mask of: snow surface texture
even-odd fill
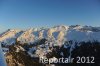
[[[40,39],[45,38],[52,41],[56,41],[58,44],[62,44],[64,40],[65,41],[69,41],[71,40],[80,42],[83,41],[93,41],[95,40],[100,41],[100,27],[83,26],[78,25],[72,26],[74,25],[70,26],[66,26],[62,25],[61,26],[57,26],[50,28],[42,28],[36,29],[38,28],[32,28],[25,31],[21,30],[15,30],[17,29],[11,30],[11,29],[7,31],[2,34],[1,34],[0,38],[0,42],[3,44],[11,45],[11,44],[15,43],[16,40],[23,44],[26,43],[32,44],[33,43],[37,40]]]
[[[9,44],[7,45],[14,44],[16,39],[22,34],[22,31],[21,30],[17,30],[13,29],[15,30],[9,30],[5,32],[3,32],[5,33],[0,36],[0,43],[1,41],[3,45],[3,42],[5,44]]]
[[[45,58],[47,53],[52,52],[52,47],[55,46],[63,46],[61,45],[65,43],[62,42],[73,40],[72,41],[76,42],[80,42],[85,41],[85,42],[90,41],[99,41],[100,43],[100,27],[83,26],[78,25],[72,26],[74,25],[70,26],[66,26],[62,25],[63,26],[57,26],[50,28],[42,28],[36,29],[38,28],[32,28],[25,31],[21,30],[15,30],[17,29],[11,30],[12,29],[5,31],[7,32],[3,32],[0,36],[0,40],[1,44],[8,45],[14,44],[16,40],[20,42],[22,44],[26,43],[31,44],[39,40],[40,39],[44,38],[48,40],[47,41],[45,44],[39,45],[37,47],[33,47],[29,48],[28,54],[32,57],[38,57],[42,58],[43,57]],[[70,54],[69,58],[71,55],[72,50],[75,48],[75,43],[71,44],[64,45],[64,48],[72,47],[70,49]],[[5,64],[5,60],[3,56],[3,54],[0,46],[0,55],[1,53],[0,58],[1,62],[0,66],[2,64]],[[24,48],[21,47],[21,46],[17,46],[19,47],[15,47],[18,49],[14,52],[19,52],[20,50],[25,51]],[[59,53],[63,56],[64,55],[63,52]],[[5,51],[9,51],[8,49],[4,48]],[[7,65],[3,65],[1,66],[5,66]],[[50,46],[51,48],[51,49],[49,48]],[[34,54],[32,53],[35,52]]]

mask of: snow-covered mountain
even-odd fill
[[[39,29],[35,28],[27,29],[26,31],[15,29],[11,30],[13,29],[10,29],[6,31],[0,35],[0,41],[2,44],[6,44],[9,45],[14,44],[16,40],[23,44],[26,43],[30,43],[28,44],[33,43],[35,42],[35,41],[40,39],[45,38],[49,40],[53,40],[59,43],[62,43],[64,41],[69,41],[71,40],[80,42],[81,41],[93,41],[95,40],[100,41],[100,27],[85,26],[75,25],[70,26],[60,25],[62,26],[57,26],[50,28],[41,28]]]
[[[4,54],[5,54],[6,61],[8,66],[34,66],[43,66],[39,63],[38,62],[40,58],[43,58],[56,59],[62,57],[68,58],[70,57],[74,57],[78,55],[82,56],[81,55],[83,51],[83,55],[84,57],[84,54],[88,54],[90,51],[90,55],[93,55],[97,57],[95,58],[99,58],[97,54],[100,53],[99,50],[100,52],[99,46],[100,48],[100,27],[85,26],[75,25],[68,26],[62,25],[59,26],[55,26],[51,28],[33,28],[25,30],[11,29],[8,30],[4,32],[0,35],[0,40]],[[88,53],[84,52],[87,51]],[[86,56],[88,56],[89,55],[85,55]],[[84,48],[85,47],[87,48]],[[92,54],[93,53],[95,54]],[[35,64],[37,65],[34,65]]]
[[[23,33],[23,31],[15,29],[12,30],[11,29],[7,30],[6,32],[3,32],[5,33],[0,36],[0,41],[2,44],[6,44],[9,45],[14,44],[16,39]]]

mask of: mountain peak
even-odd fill
[[[46,28],[42,29],[32,28],[28,29],[25,31],[24,31],[17,29],[9,29],[2,34],[1,33],[0,41],[6,44],[10,44],[14,43],[16,39],[22,43],[33,43],[37,40],[41,38],[41,39],[44,38],[50,40],[51,40],[51,39],[56,41],[57,42],[61,41],[59,42],[61,42],[65,40],[67,41],[71,40],[82,41],[97,40],[100,41],[100,36],[99,38],[100,34],[100,28],[98,27],[87,26],[73,25],[69,26],[63,25],[57,25],[59,26],[55,26],[51,28],[47,29]]]

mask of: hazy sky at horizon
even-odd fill
[[[21,29],[33,27],[40,27],[47,26],[45,27],[49,26],[50,27],[56,25],[73,25],[78,24],[83,25],[100,26],[100,0],[0,0],[0,32],[1,32],[7,29],[12,28],[12,29],[15,28],[21,28]]]

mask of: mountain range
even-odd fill
[[[100,27],[85,26],[75,25],[70,26],[60,25],[62,26],[57,26],[50,28],[33,28],[25,30],[15,29],[9,29],[1,34],[0,37],[0,42],[3,44],[10,45],[15,43],[15,39],[16,40],[23,44],[23,43],[27,43],[31,44],[35,42],[36,40],[44,38],[49,39],[51,39],[57,41],[58,43],[62,43],[63,41],[67,41],[72,40],[81,42],[82,41],[93,41],[95,40],[100,41]]]
[[[78,55],[88,56],[89,51],[90,52],[89,56],[93,55],[97,58],[99,58],[99,56],[98,56],[100,52],[99,53],[100,37],[100,27],[85,26],[75,25],[68,26],[62,25],[58,25],[60,26],[55,26],[50,28],[46,28],[42,27],[43,28],[32,28],[24,30],[16,29],[9,29],[1,34],[0,35],[0,42],[2,46],[2,47],[6,60],[8,66],[40,66],[42,65],[38,62],[39,60],[39,58],[51,58],[53,59],[63,57],[76,57]],[[43,64],[42,64],[43,66],[45,65]],[[55,65],[58,66],[60,65]],[[85,52],[86,51],[88,52]]]

